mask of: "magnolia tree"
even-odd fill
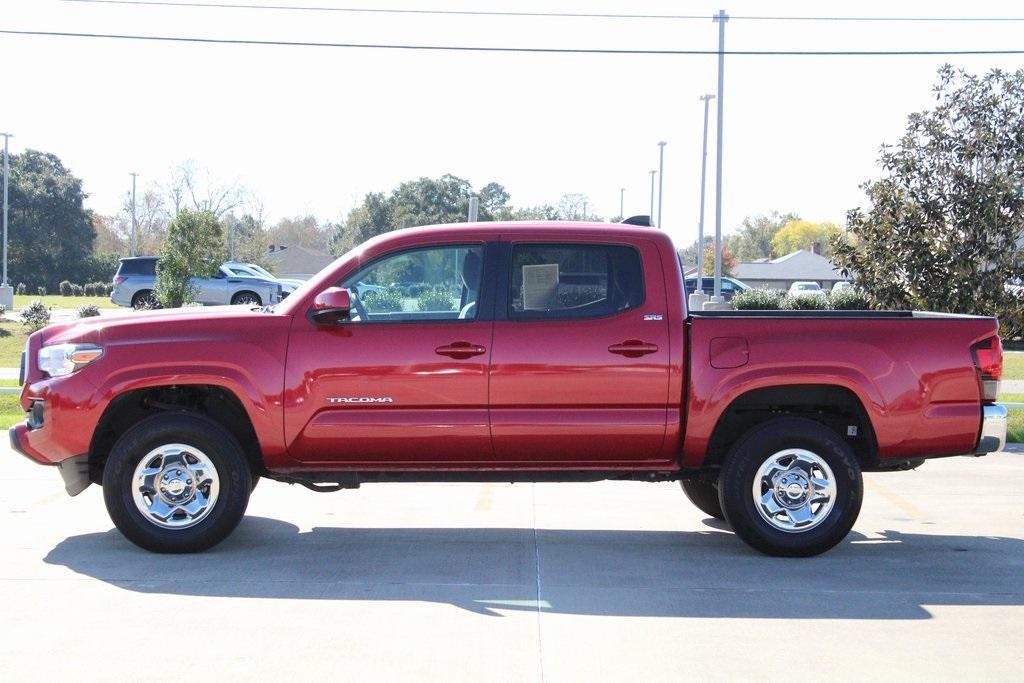
[[[157,267],[155,295],[161,306],[171,308],[194,302],[197,293],[191,281],[192,277],[207,278],[213,275],[226,258],[226,252],[223,229],[215,215],[209,210],[193,211],[183,208],[170,223]]]
[[[833,239],[833,258],[867,294],[876,308],[908,308],[999,316],[1004,335],[1020,336],[1024,329],[1024,300],[1019,293],[1024,270],[1021,259],[1024,221],[1024,69],[1011,73],[995,70],[979,77],[947,65],[939,69],[935,109],[909,115],[907,131],[896,146],[883,146],[879,162],[884,176],[863,186],[871,207],[851,209],[847,217],[847,233]]]

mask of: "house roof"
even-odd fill
[[[297,245],[293,246],[283,246],[272,246],[267,256],[274,266],[275,271],[279,274],[312,274],[318,272],[336,259],[327,253]]]
[[[735,277],[741,280],[847,280],[829,260],[818,254],[805,250],[799,250],[775,259],[740,263],[734,269]]]

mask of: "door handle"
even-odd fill
[[[461,342],[454,342],[448,345],[440,346],[435,349],[435,353],[457,359],[466,359],[475,356],[484,354],[486,351],[485,347],[460,341]]]
[[[614,344],[608,347],[608,352],[633,358],[657,352],[659,348],[656,344],[648,343],[638,340],[628,340],[619,344]]]

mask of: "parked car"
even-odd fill
[[[721,277],[721,292],[725,301],[730,301],[737,293],[751,289],[748,285],[736,279],[729,277]],[[714,294],[714,277],[704,277],[702,280],[702,292],[709,296]],[[696,291],[697,277],[690,277],[685,279],[685,290],[687,295],[694,293]]]
[[[826,292],[821,287],[819,283],[811,281],[797,281],[792,284],[788,290],[789,294],[799,294],[803,295],[807,294],[814,295],[825,296]]]
[[[833,285],[830,292],[835,293],[845,291],[849,291],[855,289],[852,283],[848,281],[836,281]]]
[[[197,291],[197,302],[206,305],[248,305],[259,306],[280,302],[282,286],[277,282],[258,278],[237,276],[222,266],[211,279],[192,278],[192,282]],[[114,277],[110,300],[117,305],[135,308],[151,307],[156,305],[155,292],[157,256],[121,258],[118,270]]]
[[[228,261],[221,266],[233,275],[239,277],[248,277],[280,283],[282,290],[282,298],[288,296],[298,287],[302,285],[304,281],[296,279],[284,278],[279,278],[257,264]]]
[[[671,240],[663,231],[633,226],[562,223],[492,223],[416,228],[386,233],[332,264],[287,300],[266,309],[157,311],[56,323],[30,335],[23,359],[26,380],[19,399],[29,418],[9,431],[14,449],[41,464],[57,465],[70,495],[101,482],[105,504],[116,527],[135,544],[160,553],[206,550],[226,537],[240,522],[257,479],[266,478],[328,492],[375,482],[678,480],[692,503],[758,550],[783,557],[821,554],[845,538],[858,517],[863,494],[862,471],[906,471],[932,457],[988,454],[1005,446],[1007,410],[995,402],[1003,360],[997,322],[993,317],[886,311],[687,311],[682,276]],[[427,307],[396,310],[382,299],[354,295],[353,285],[394,273],[396,258],[435,288],[453,292],[449,306],[439,296]],[[603,283],[564,296],[560,273],[600,274]]]

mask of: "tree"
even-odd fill
[[[249,263],[255,263],[267,268],[268,262],[267,256],[270,236],[264,225],[262,215],[246,213],[237,218],[233,213],[229,213],[221,220],[225,230],[229,259]]]
[[[329,245],[330,235],[320,224],[317,218],[311,214],[282,219],[268,231],[267,239],[270,244],[289,246],[300,246],[319,251],[326,251]]]
[[[787,222],[783,228],[775,234],[771,241],[773,253],[779,256],[803,249],[828,257],[831,253],[831,242],[839,236],[842,228],[834,223],[826,222],[817,223],[797,219]]]
[[[246,190],[237,183],[226,183],[216,178],[207,170],[200,172],[196,170],[194,162],[190,160],[180,164],[173,172],[170,182],[165,191],[175,215],[187,207],[195,211],[209,211],[218,219],[227,213],[243,205],[247,195]]]
[[[721,271],[723,276],[733,276],[735,267],[739,264],[737,258],[727,246],[723,245],[722,254],[722,269]],[[708,276],[714,275],[715,267],[715,254],[714,243],[712,242],[705,246],[703,266],[703,275]]]
[[[782,255],[773,250],[772,241],[776,234],[788,223],[799,219],[798,215],[792,212],[781,214],[776,210],[767,215],[761,214],[745,217],[736,233],[727,239],[728,246],[740,261],[752,261]]]
[[[859,208],[848,211],[847,224],[850,239],[839,237],[833,242],[834,260],[865,290],[877,308],[921,308],[940,311],[999,315],[1004,335],[1016,336],[1024,332],[1024,302],[1007,284],[1019,284],[1024,276],[1021,241],[1024,231],[1024,78],[1024,69],[1010,73],[994,70],[980,77],[947,65],[939,69],[935,109],[909,115],[906,132],[896,146],[883,146],[879,161],[884,177],[862,184],[871,206],[866,210]]]
[[[93,224],[92,212],[84,208],[85,194],[80,180],[53,154],[30,149],[10,156],[9,203],[9,272],[11,281],[25,283],[33,292],[39,285],[55,291],[60,280],[73,278],[80,283],[85,260],[92,251],[96,235]]]
[[[162,306],[170,308],[193,302],[197,293],[191,281],[192,277],[207,278],[213,275],[226,258],[226,250],[222,225],[211,211],[194,211],[184,208],[170,223],[160,258],[157,264],[156,298]]]

